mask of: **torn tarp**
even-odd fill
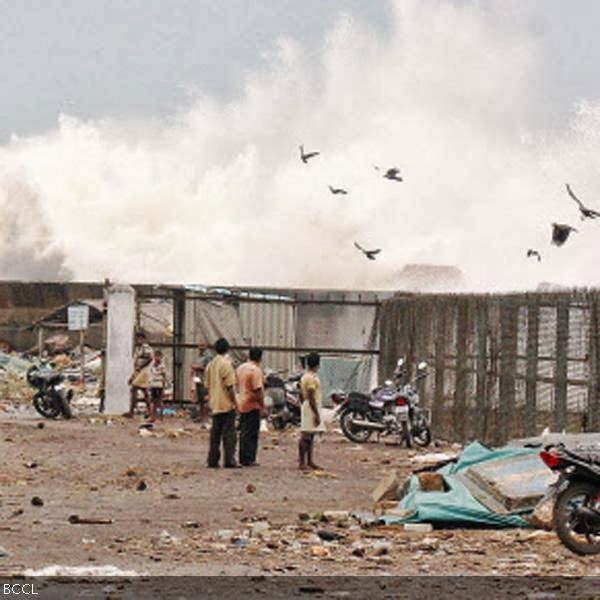
[[[384,516],[383,520],[388,524],[414,522],[427,522],[437,525],[515,527],[529,527],[523,517],[532,512],[536,500],[542,497],[548,484],[554,480],[554,476],[538,457],[539,450],[515,447],[491,449],[476,441],[466,447],[455,463],[445,465],[436,471],[444,476],[446,491],[421,491],[418,476],[411,476],[399,505],[399,509],[412,511],[407,517]]]

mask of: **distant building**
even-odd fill
[[[458,267],[454,266],[423,264],[407,264],[397,275],[394,282],[397,288],[402,291],[415,292],[459,292],[464,290],[466,282],[463,272]]]
[[[572,288],[562,285],[549,282],[541,282],[536,286],[536,291],[544,293],[559,292],[571,291]]]

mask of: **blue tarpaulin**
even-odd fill
[[[517,511],[507,514],[501,514],[490,510],[475,498],[461,481],[460,474],[473,466],[487,462],[540,454],[538,449],[507,447],[491,449],[478,442],[474,442],[466,447],[456,462],[443,466],[437,472],[443,475],[448,491],[421,491],[418,477],[414,475],[410,478],[407,492],[401,500],[398,508],[413,511],[406,517],[384,516],[383,520],[388,524],[416,522],[426,522],[436,525],[461,525],[508,527],[529,527],[523,516],[532,511],[529,509]]]

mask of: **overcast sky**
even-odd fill
[[[368,22],[385,36],[389,6],[386,0],[253,0],[0,0],[0,74],[0,141],[13,132],[22,135],[44,131],[56,126],[59,111],[81,117],[169,115],[193,93],[201,92],[222,100],[239,94],[244,73],[261,66],[262,56],[279,36],[288,36],[319,49],[324,35],[341,11]],[[562,117],[575,101],[600,97],[600,38],[596,32],[600,17],[600,1],[580,0],[572,4],[561,0],[520,1],[509,18],[504,10],[502,18],[524,19],[545,57],[543,83],[547,101],[539,106],[538,117],[545,126]],[[489,11],[507,3],[467,0]]]

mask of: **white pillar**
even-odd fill
[[[129,410],[129,388],[128,381],[133,369],[133,338],[135,323],[135,292],[133,288],[127,285],[112,285],[107,292],[107,325],[105,399],[104,410],[105,414],[121,415]]]

